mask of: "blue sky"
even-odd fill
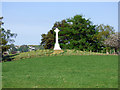
[[[4,18],[3,20],[5,24],[4,23],[4,27],[7,29],[9,29],[13,32],[18,34],[18,35],[15,40],[15,43],[13,44],[20,45],[26,44],[29,45],[39,45],[39,44],[41,41],[41,34],[46,33],[52,28],[53,24],[57,21],[61,21],[61,20],[75,16],[77,14],[82,14],[87,20],[87,18],[91,18],[90,20],[95,24],[97,25],[102,24],[113,26],[116,31],[118,31],[118,3],[116,2],[73,2],[50,2],[3,2],[2,5],[2,15]]]

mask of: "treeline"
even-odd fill
[[[60,29],[59,36],[59,43],[62,49],[75,49],[85,51],[102,52],[100,51],[110,53],[110,50],[114,50],[114,53],[118,53],[119,45],[119,43],[118,45],[120,39],[118,33],[116,33],[113,27],[109,25],[99,24],[101,25],[94,25],[90,19],[86,19],[81,15],[76,15],[76,16],[59,21],[54,23],[54,24],[51,30],[46,34],[42,34],[41,37],[42,35],[41,45],[43,45],[45,49],[52,49],[54,48],[55,40],[55,34],[54,29],[56,28]]]
[[[32,51],[35,50],[33,51],[44,49],[44,47],[40,45],[24,45],[16,46],[18,45],[11,44],[9,50],[8,48],[9,53],[13,54],[17,53],[26,52]]]

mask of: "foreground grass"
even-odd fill
[[[9,62],[4,62],[3,65],[3,74],[2,78],[3,84],[3,88],[117,88],[118,74],[118,56],[95,56],[89,55],[91,56],[53,56],[38,58],[40,57],[35,58],[20,60]]]

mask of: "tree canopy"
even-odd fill
[[[103,41],[110,37],[111,34],[115,34],[115,31],[113,27],[109,25],[107,25],[101,24],[96,27],[96,28],[98,31],[99,32],[96,37],[98,40]]]
[[[109,38],[107,38],[104,42],[105,46],[108,47],[115,48],[115,51],[116,53],[118,48],[119,50],[120,46],[120,33],[114,33],[116,34],[111,34]]]
[[[18,49],[18,51],[23,52],[28,52],[29,51],[29,47],[27,45],[23,45],[19,47],[21,48]]]
[[[11,33],[11,30],[5,30],[5,29],[1,27],[4,23],[2,21],[3,17],[0,17],[0,26],[1,40],[1,44],[2,52],[7,51],[10,47],[11,46],[7,44],[9,43],[7,42],[12,43],[14,42],[14,39],[11,38],[14,38],[18,35],[14,33]]]
[[[81,15],[77,15],[71,18],[68,18],[58,22],[55,22],[51,30],[46,34],[42,34],[42,40],[41,44],[43,45],[45,49],[53,49],[55,41],[55,34],[54,29],[56,28],[60,29],[59,36],[59,41],[61,48],[66,49],[72,49],[87,50],[91,50],[95,51],[101,49],[101,43],[97,38],[93,38],[98,35],[99,32],[98,31],[96,28],[96,25],[92,25],[94,24],[88,19],[86,19]]]

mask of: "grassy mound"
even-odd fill
[[[80,55],[73,56],[67,55],[69,56],[53,56],[45,57],[39,58],[41,57],[32,58],[21,60],[14,61],[10,62],[4,62],[2,66],[3,66],[2,81],[3,88],[117,88],[118,78],[118,56],[109,56],[103,55],[105,56],[91,55],[84,55],[78,56]]]
[[[13,58],[13,60],[17,60],[29,58],[38,57],[52,56],[62,56],[75,55],[107,55],[103,53],[90,52],[77,50],[62,50],[65,51],[58,54],[53,53],[54,51],[55,50],[51,50],[47,49],[49,50],[41,50],[26,52],[24,52],[17,55],[15,55],[11,58]]]

